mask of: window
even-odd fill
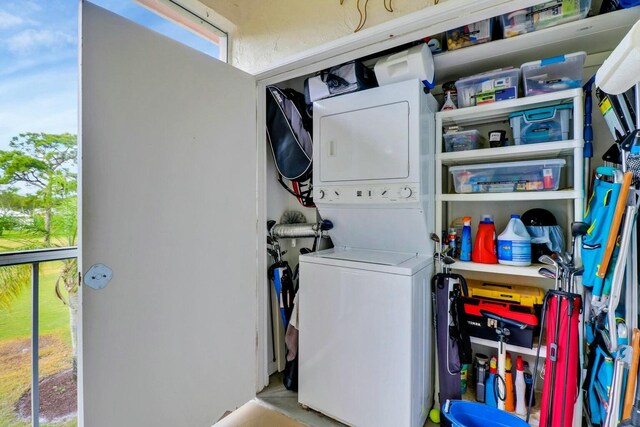
[[[195,12],[188,9],[175,0],[91,0],[97,5],[195,49],[226,62],[227,58],[227,35],[223,31],[216,27],[204,17]]]

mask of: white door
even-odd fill
[[[100,262],[113,270],[113,279],[104,289],[95,290],[83,285],[81,384],[84,426],[210,426],[223,414],[255,396],[256,372],[256,85],[253,77],[88,3],[82,2],[81,99],[82,206],[81,272]]]

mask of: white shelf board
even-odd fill
[[[546,279],[538,274],[538,269],[543,266],[536,264],[528,266],[514,266],[499,264],[487,264],[471,262],[467,262],[456,260],[456,262],[451,265],[452,270],[463,271],[469,271],[485,273],[518,276],[531,277],[544,280],[549,280],[551,279]]]
[[[449,152],[437,154],[437,158],[445,165],[450,166],[492,161],[507,161],[514,160],[548,158],[555,158],[573,155],[573,150],[584,145],[583,139],[521,145],[453,152]]]
[[[490,42],[434,55],[437,83],[441,83],[489,70],[511,66],[519,67],[523,63],[578,51],[585,51],[589,55],[613,50],[640,17],[640,6],[581,20],[510,38]]]
[[[499,193],[479,193],[457,194],[436,194],[436,202],[475,202],[498,201],[529,201],[552,200],[562,200],[583,199],[583,193],[569,188],[568,190],[548,191],[515,192]]]
[[[517,354],[525,355],[536,356],[537,350],[537,346],[534,341],[534,348],[522,347],[513,345],[506,343],[506,351]],[[498,342],[486,339],[474,337],[470,337],[471,342],[474,344],[480,345],[491,348],[498,349]],[[546,358],[546,345],[542,345],[540,349],[540,358]],[[515,358],[512,353],[513,361]]]
[[[536,108],[563,103],[571,103],[576,96],[582,96],[582,89],[578,88],[533,96],[502,101],[470,107],[448,110],[436,113],[437,117],[441,118],[443,126],[458,125],[467,125],[497,121],[508,120],[508,114],[532,108]]]

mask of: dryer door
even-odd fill
[[[320,117],[320,141],[319,145],[321,152],[320,166],[321,182],[332,182],[366,180],[400,179],[409,177],[409,104],[406,100],[398,102],[348,111],[326,116]]]

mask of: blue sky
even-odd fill
[[[6,149],[10,138],[24,132],[77,133],[77,87],[78,81],[77,58],[77,22],[78,4],[76,0],[1,0],[0,5],[0,149]],[[95,0],[97,4],[213,56],[217,56],[217,46],[135,4],[132,0]]]

